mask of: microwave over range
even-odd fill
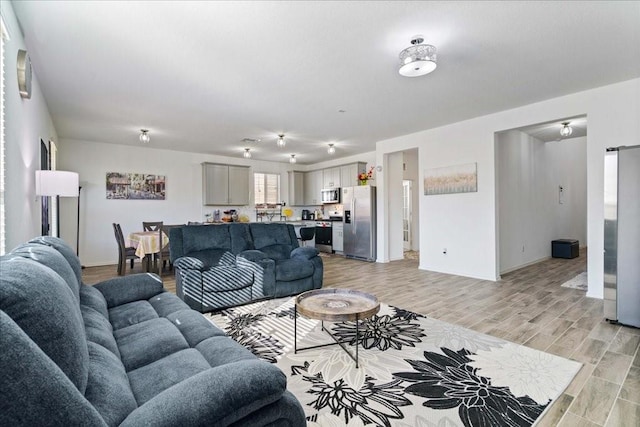
[[[321,192],[321,202],[324,204],[333,204],[340,203],[340,192],[341,194],[340,188],[333,188],[329,189],[322,189]]]

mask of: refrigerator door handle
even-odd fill
[[[356,203],[356,199],[355,196],[352,200],[351,205],[352,203],[352,215],[353,221],[352,234],[356,234],[357,222]]]

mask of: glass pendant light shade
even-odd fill
[[[334,146],[334,144],[328,144],[329,146],[328,151],[327,149],[329,155],[330,154],[334,154],[336,150]]]
[[[248,159],[252,157],[250,150],[250,148],[245,148],[244,150],[243,157]]]
[[[571,135],[572,133],[572,128],[569,126],[570,122],[566,122],[562,123],[563,127],[561,128],[560,133],[562,137],[567,137]]]
[[[399,72],[402,76],[411,77],[426,75],[434,71],[437,65],[436,47],[426,44],[421,44],[424,40],[422,36],[413,36],[415,37],[411,40],[412,46],[405,49],[399,53],[400,65]]]
[[[297,162],[295,155],[296,154],[291,154],[291,156],[289,160],[289,162],[293,164]]]
[[[145,144],[149,143],[150,141],[150,137],[148,133],[149,131],[146,129],[141,129],[141,133],[139,136],[140,141]]]
[[[284,148],[286,146],[286,142],[284,138],[284,134],[280,134],[277,142],[277,146],[280,148]]]

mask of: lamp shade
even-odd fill
[[[43,196],[79,197],[79,175],[75,172],[51,170],[38,170],[35,177],[36,195]]]

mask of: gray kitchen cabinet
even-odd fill
[[[359,185],[357,176],[361,173],[366,172],[366,163],[362,162],[357,162],[350,164],[344,165],[340,167],[341,181],[341,187],[350,187]]]
[[[321,205],[321,191],[323,187],[323,170],[315,170],[317,171],[306,172],[304,178],[304,204],[308,206],[313,205]]]
[[[248,166],[242,166],[208,163],[203,163],[203,205],[230,205],[241,206],[249,204],[249,197],[250,189],[249,182],[250,175]]]
[[[298,171],[289,171],[288,176],[289,206],[301,206],[305,205],[305,189],[304,185],[305,181],[305,173]]]
[[[332,224],[332,247],[333,251],[338,252],[343,252],[343,235],[344,225],[342,222],[338,222],[334,221]]]
[[[337,188],[341,187],[341,167],[335,167],[323,169],[323,188],[327,189],[332,188]]]

